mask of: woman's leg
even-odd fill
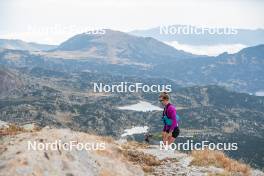
[[[175,128],[172,134],[173,135],[169,137],[168,142],[169,144],[173,143],[178,136],[180,132],[179,128],[177,128],[179,127]]]
[[[168,143],[169,145],[174,142],[176,138],[175,138],[172,136],[170,136],[168,140]]]
[[[167,140],[168,142],[167,135],[168,133],[164,131],[163,130],[162,135],[163,144],[166,144]]]

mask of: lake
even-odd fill
[[[254,94],[257,96],[264,96],[264,91],[259,91]]]
[[[118,109],[125,110],[139,111],[143,112],[154,111],[162,111],[163,109],[157,106],[151,104],[151,103],[144,101],[138,101],[140,102],[132,105],[130,105],[119,107],[118,108]]]

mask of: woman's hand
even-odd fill
[[[164,145],[168,139],[167,137],[168,133],[164,131],[162,133],[162,138]]]
[[[172,137],[172,132],[169,132],[167,135],[168,139],[170,137]]]

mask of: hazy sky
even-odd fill
[[[88,30],[98,28],[109,28],[124,31],[131,31],[137,29],[142,29],[156,27],[160,25],[179,24],[220,27],[258,28],[264,28],[264,1],[260,0],[169,0],[0,0],[0,38],[18,38],[23,40],[54,44],[58,44],[73,35]]]

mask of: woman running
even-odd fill
[[[164,107],[162,118],[164,125],[163,129],[162,134],[163,143],[169,145],[174,142],[176,138],[179,134],[180,132],[176,116],[176,109],[174,105],[170,103],[169,98],[170,100],[169,94],[166,92],[162,92],[159,97],[159,101],[161,102]]]

